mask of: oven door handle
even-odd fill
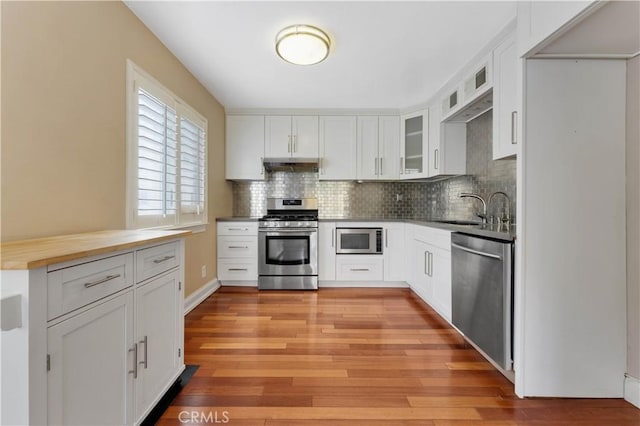
[[[301,230],[291,229],[281,228],[283,229],[273,230],[259,230],[260,233],[266,233],[266,235],[271,236],[278,236],[278,234],[286,233],[297,234],[301,235],[302,236],[310,235],[318,232],[317,231],[316,229],[312,230]]]

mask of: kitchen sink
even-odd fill
[[[482,224],[480,222],[465,220],[433,220],[433,222],[447,224],[460,225],[464,225],[473,226]]]

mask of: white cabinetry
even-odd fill
[[[358,116],[358,179],[365,180],[397,180],[399,175],[398,168],[400,127],[400,119],[396,116]]]
[[[134,376],[129,371],[134,369],[133,300],[133,292],[128,292],[56,324],[48,328],[47,337],[49,370],[47,380],[48,409],[47,420],[49,424],[133,424]]]
[[[517,56],[515,35],[511,35],[494,49],[494,77],[493,100],[493,159],[496,160],[516,155],[517,143],[517,85],[517,68],[519,61]]]
[[[596,6],[599,2],[591,1],[560,1],[546,2],[531,0],[527,1],[522,1],[517,3],[518,53],[519,58],[529,53],[541,43],[557,33],[559,29],[572,21],[584,13],[586,14]]]
[[[492,53],[490,53],[482,59],[464,79],[463,84],[463,104],[469,104],[487,92],[492,86],[493,73],[492,69],[493,65]]]
[[[457,175],[466,173],[466,124],[454,122],[441,122],[442,116],[440,104],[434,104],[429,109],[429,122],[428,155],[429,159],[428,170],[428,176],[433,177],[443,175]]]
[[[356,137],[357,129],[355,116],[322,116],[319,118],[320,128],[319,133],[320,143],[319,180],[353,180],[357,178],[357,144]]]
[[[46,334],[47,368],[47,400],[46,415],[48,424],[137,424],[143,420],[184,369],[183,356],[183,295],[182,284],[183,244],[180,240],[114,254],[50,265],[44,285],[53,290],[48,296],[49,320]]]
[[[334,281],[336,278],[336,233],[335,235],[336,226],[336,222],[319,222],[318,239],[318,280],[323,281]]]
[[[318,116],[288,116],[270,115],[265,117],[265,156],[275,158],[286,158],[290,157],[307,158],[318,158]]]
[[[400,165],[400,179],[406,179],[423,178],[428,177],[428,160],[429,114],[428,110],[424,110],[402,116],[400,124],[401,128]]]
[[[383,247],[384,269],[384,281],[392,282],[407,281],[406,271],[405,227],[404,223],[396,222],[385,222],[383,225],[384,234],[383,235],[384,242]]]
[[[384,277],[383,269],[384,265],[383,257],[379,255],[336,255],[336,279],[339,281],[383,281]]]
[[[451,231],[415,225],[412,229],[413,238],[412,247],[411,287],[419,296],[449,322],[451,321]]]
[[[225,178],[231,180],[264,180],[264,170],[262,162],[264,156],[265,128],[265,123],[264,116],[260,115],[229,115],[226,117],[225,166]]]
[[[244,284],[253,285],[257,285],[258,273],[258,225],[256,221],[225,221],[217,223],[217,271],[218,279],[225,285],[239,285]]]
[[[136,421],[142,421],[159,400],[163,393],[175,379],[175,373],[179,368],[182,361],[182,308],[181,285],[178,272],[174,270],[146,282],[135,289],[135,307],[136,341],[135,345],[137,365],[134,369],[137,376],[135,384],[136,406]]]

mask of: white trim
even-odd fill
[[[319,281],[319,288],[409,288],[409,285],[405,282],[392,282],[382,281],[378,282],[366,281]]]
[[[221,282],[221,285],[227,287],[256,287],[257,289],[257,280],[255,281],[238,281],[226,280],[223,282]]]
[[[634,377],[627,374],[624,380],[624,399],[628,402],[639,408],[640,408],[640,379]]]
[[[185,316],[207,298],[221,287],[220,283],[217,279],[213,279],[213,280],[207,283],[191,294],[184,299],[184,314]]]

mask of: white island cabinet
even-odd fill
[[[3,243],[1,296],[3,309],[2,324],[2,424],[140,424],[184,370],[183,347],[183,324],[184,238],[189,231],[108,231]]]

